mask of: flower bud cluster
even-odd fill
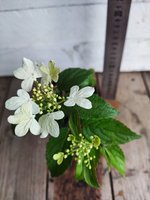
[[[61,104],[64,100],[64,97],[59,96],[59,95],[54,92],[54,88],[53,84],[47,85],[41,85],[41,83],[36,82],[36,84],[34,88],[33,89],[32,100],[33,98],[34,102],[38,104],[40,108],[40,114],[47,112],[45,113],[50,112],[50,113],[55,111],[56,110],[60,110],[61,108]]]
[[[86,140],[84,136],[80,133],[78,138],[71,134],[70,133],[67,139],[68,142],[72,142],[71,143],[69,147],[71,148],[66,149],[65,153],[61,152],[60,151],[57,155],[56,153],[53,158],[56,160],[56,156],[57,158],[59,154],[59,161],[58,161],[60,165],[63,161],[63,159],[66,159],[69,155],[74,156],[75,156],[75,159],[78,163],[79,164],[82,162],[84,162],[85,166],[89,168],[89,169],[93,168],[91,166],[91,161],[96,158],[95,155],[91,155],[91,152],[93,148],[98,149],[100,144],[100,139],[99,137],[95,135],[90,137],[90,141]],[[60,161],[61,159],[61,163]]]

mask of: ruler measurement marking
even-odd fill
[[[132,0],[108,0],[107,21],[106,41],[105,48],[104,69],[103,75],[102,90],[102,95],[105,99],[106,98],[114,99],[115,97],[117,83],[119,72],[122,55],[124,44],[128,19],[131,1]]]

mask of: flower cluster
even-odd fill
[[[47,113],[45,112],[50,112],[50,113],[55,111],[56,110],[60,110],[61,108],[61,103],[64,102],[65,98],[66,97],[62,97],[55,93],[53,84],[51,82],[50,86],[48,85],[46,85],[42,86],[41,83],[36,82],[36,86],[33,89],[33,93],[32,98],[35,103],[39,105],[40,109],[40,114]]]
[[[60,120],[64,118],[64,112],[61,110],[62,106],[73,106],[77,105],[86,109],[92,109],[92,104],[87,98],[93,95],[94,91],[94,87],[85,87],[81,89],[76,85],[70,88],[70,92],[69,96],[57,94],[57,82],[59,78],[60,69],[56,66],[55,62],[51,61],[48,63],[48,67],[44,65],[36,66],[34,64],[30,59],[24,58],[22,67],[21,67],[14,71],[14,76],[17,78],[22,80],[21,86],[22,88],[17,91],[17,96],[11,98],[6,101],[5,106],[7,109],[16,111],[13,113],[15,114],[8,117],[8,122],[15,125],[15,134],[20,137],[26,135],[28,131],[35,135],[40,135],[41,139],[47,137],[49,134],[54,137],[58,137],[60,133],[59,126],[57,120]],[[31,98],[30,96],[28,92],[31,92]]]
[[[96,135],[90,137],[90,141],[86,140],[84,136],[83,136],[80,132],[79,137],[74,136],[73,134],[69,134],[68,138],[67,139],[68,142],[71,142],[70,147],[71,148],[66,149],[65,154],[64,152],[60,152],[56,154],[54,154],[53,158],[55,161],[56,159],[59,166],[63,161],[63,159],[65,159],[70,155],[75,157],[75,159],[78,163],[79,164],[83,161],[86,167],[89,167],[87,168],[91,169],[91,161],[96,158],[95,155],[91,155],[93,148],[98,149],[99,146],[101,142],[99,137]]]

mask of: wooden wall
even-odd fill
[[[56,60],[59,65],[63,68],[72,66],[85,67],[89,68],[94,67],[96,71],[103,71],[103,62],[105,37],[107,2],[106,0],[39,0],[25,0],[27,1],[19,0],[0,0],[0,75],[10,75],[14,69],[20,66],[21,61],[23,56],[29,58],[47,63],[49,59]],[[122,71],[145,70],[150,70],[150,64],[150,0],[133,0],[131,8],[130,18],[125,48],[122,65],[121,67]]]

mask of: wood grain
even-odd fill
[[[62,0],[54,0],[56,1],[50,0],[36,0],[28,1],[24,2],[23,0],[18,1],[16,0],[11,1],[7,0],[3,1],[4,0],[0,0],[0,6],[1,4],[0,11],[3,12],[9,12],[15,10],[19,11],[21,10],[32,9],[36,9],[48,7],[55,7],[59,6],[60,7],[77,6],[86,6],[96,4],[107,4],[107,1],[105,0],[63,0],[63,3]],[[150,0],[133,0],[133,3],[145,3],[150,2]]]
[[[8,74],[12,74],[12,71],[21,65],[21,61],[23,57],[31,58],[31,59],[46,63],[51,59],[56,60],[57,64],[61,67],[61,69],[72,66],[76,67],[77,66],[90,68],[95,65],[95,61],[97,66],[102,66],[103,64],[104,41],[105,33],[105,24],[106,24],[105,20],[100,21],[101,28],[97,29],[97,20],[105,18],[107,5],[104,4],[96,6],[75,7],[49,8],[35,10],[28,10],[17,13],[19,12],[0,13],[0,24],[1,28],[0,35],[0,40],[1,44],[0,49],[0,75]],[[65,29],[63,28],[65,23]],[[27,27],[28,31],[25,31]]]
[[[22,0],[19,1],[15,0],[12,2],[8,0],[2,1],[4,0],[0,0],[1,7],[0,10],[2,12],[8,12],[16,10],[18,11],[22,10],[33,9],[39,9],[50,7],[62,7],[79,6],[83,6],[97,4],[102,4],[100,3],[106,4],[106,1],[104,0],[62,0],[54,0],[56,1],[50,0],[37,0],[27,1],[25,2]]]
[[[150,105],[148,96],[141,76],[139,73],[130,73],[126,74],[120,74],[119,86],[117,96],[117,100],[121,101],[120,109],[120,113],[119,120],[123,121],[129,127],[133,130],[137,132],[142,134],[142,139],[127,144],[123,146],[127,161],[126,165],[127,169],[126,176],[125,178],[121,177],[117,172],[113,171],[113,180],[115,200],[150,200],[150,175],[149,177],[150,171],[150,134],[149,136],[150,128],[150,118],[149,120],[150,112]]]
[[[1,1],[1,7],[5,4],[5,9],[15,9],[32,7],[32,8],[44,5],[44,8],[19,10],[8,12],[0,12],[0,25],[1,29],[0,34],[0,75],[12,74],[13,70],[20,66],[22,57],[26,57],[47,63],[51,59],[55,60],[62,69],[72,66],[84,67],[89,68],[93,67],[97,71],[103,71],[104,44],[105,42],[106,14],[107,4],[105,3],[94,5],[90,5],[55,7],[47,7],[47,3],[58,4],[63,1],[44,1],[40,0],[36,1],[27,1],[26,3],[23,1]],[[150,47],[150,21],[149,19],[150,1],[144,2],[141,0],[140,3],[132,3],[126,41],[121,68],[122,71],[145,70],[149,70],[150,56],[149,57]],[[70,1],[65,1],[65,5]],[[76,1],[71,0],[75,4]],[[83,0],[82,3],[86,1]]]
[[[102,163],[103,167],[102,172],[102,178],[101,193],[101,200],[113,200],[112,192],[111,187],[110,173],[108,169],[107,164],[104,158],[102,158]]]
[[[1,158],[0,167],[0,199],[3,200],[42,200],[46,199],[46,182],[47,170],[45,160],[45,143],[46,141],[34,136],[30,134],[22,138],[19,138],[13,135],[11,127],[8,123],[7,120],[8,115],[10,114],[9,111],[5,110],[2,116],[2,121],[0,125],[0,160]],[[20,87],[20,82],[15,79],[12,79],[11,86],[9,92],[8,97],[14,96],[18,87]]]
[[[142,74],[143,80],[145,84],[146,89],[149,96],[150,98],[150,72],[143,72]]]
[[[48,180],[47,200],[72,200],[72,199],[76,200],[80,199],[103,200],[111,200],[112,198],[110,185],[109,174],[106,163],[105,163],[103,159],[102,159],[99,165],[97,173],[98,177],[98,180],[100,184],[100,188],[96,190],[91,188],[87,186],[85,182],[79,182],[75,180],[75,166],[70,167],[62,176],[56,178],[52,178],[49,171]]]
[[[2,112],[4,109],[4,105],[7,95],[11,79],[10,77],[2,77],[4,78],[0,78],[0,119],[1,121]]]
[[[61,176],[53,179],[54,189],[53,199],[56,200],[77,200],[82,199],[82,200],[86,199],[97,200],[101,200],[101,193],[100,189],[94,189],[87,185],[85,182],[81,181],[80,182],[75,180],[74,175],[75,177],[75,165],[72,165],[70,169],[69,169]],[[101,163],[100,163],[97,171],[99,184],[100,183],[103,181],[101,180],[102,174],[102,167]],[[50,196],[47,200],[51,200]]]

